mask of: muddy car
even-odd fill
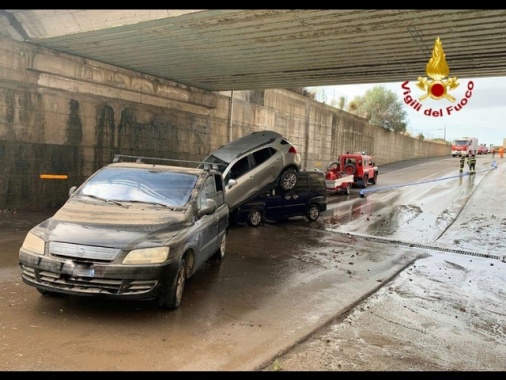
[[[297,183],[293,189],[289,190],[284,190],[279,186],[269,190],[252,200],[239,207],[233,217],[234,223],[246,223],[250,226],[256,227],[267,221],[275,222],[281,220],[286,220],[292,217],[299,216],[304,216],[310,221],[314,221],[318,219],[321,213],[327,210],[327,193],[325,179],[325,174],[321,171],[307,171],[303,170],[298,173],[298,178]]]
[[[294,145],[289,142],[285,137],[274,131],[266,130],[252,133],[235,140],[219,148],[203,160],[207,163],[216,164],[224,176],[226,197],[226,201],[231,213],[247,201],[272,188],[279,186],[285,190],[293,189],[297,181],[297,174],[301,168],[301,158]]]
[[[125,156],[117,155],[112,163],[95,172],[78,188],[70,188],[68,201],[51,217],[29,231],[19,251],[19,262],[23,283],[34,287],[43,295],[66,295],[156,300],[162,309],[175,309],[179,307],[186,281],[206,262],[221,262],[224,257],[229,214],[224,195],[224,183],[221,173],[209,166],[199,169],[171,165],[168,160]]]

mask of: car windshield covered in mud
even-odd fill
[[[43,295],[61,294],[110,297],[126,299],[156,299],[161,308],[172,309],[179,307],[186,279],[190,277],[207,261],[221,262],[225,254],[225,243],[229,220],[229,209],[225,202],[223,177],[220,172],[209,165],[203,168],[190,168],[168,164],[162,159],[152,159],[163,163],[147,163],[150,159],[134,157],[134,162],[129,161],[130,156],[116,156],[115,162],[97,171],[78,188],[70,188],[68,201],[50,218],[36,226],[27,235],[19,253],[19,262],[23,281],[27,284],[33,286]]]

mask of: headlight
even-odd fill
[[[167,258],[169,254],[169,247],[158,247],[154,248],[149,248],[133,250],[126,256],[122,263],[126,265],[153,264],[158,264],[164,262]]]
[[[29,232],[26,236],[22,245],[22,249],[26,250],[39,255],[44,255],[44,253],[45,241],[41,238]]]

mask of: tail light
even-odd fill
[[[290,153],[297,154],[297,149],[296,151],[295,147],[291,146],[288,152]]]

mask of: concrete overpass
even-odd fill
[[[506,76],[506,10],[419,9],[405,10],[350,10],[346,9],[272,10],[259,9],[239,10],[0,10],[0,37],[9,38],[94,60],[209,91],[244,90],[302,87],[381,82],[414,81],[420,76],[426,77],[426,65],[431,56],[436,38],[440,37],[450,72],[451,77],[472,79],[482,77]]]

